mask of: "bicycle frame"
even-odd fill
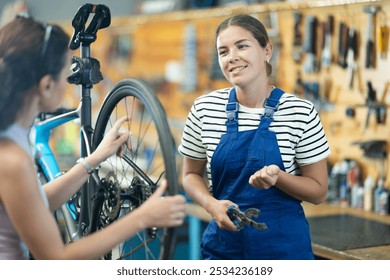
[[[49,144],[51,133],[53,129],[62,125],[68,122],[79,118],[79,109],[72,111],[49,118],[35,123],[32,132],[35,136],[33,140],[34,146],[34,157],[41,168],[47,180],[51,181],[58,177],[62,174],[52,150]]]
[[[41,116],[42,120],[35,123],[31,132],[32,143],[34,143],[34,148],[33,152],[35,160],[40,167],[47,181],[49,182],[62,175],[62,174],[57,161],[49,144],[50,137],[53,129],[71,121],[75,120],[79,118],[79,108],[47,119]],[[66,222],[67,227],[70,234],[69,238],[75,239],[77,235],[77,231],[76,226],[77,222],[77,218],[73,213],[75,212],[71,210],[72,206],[68,202],[62,206],[61,211]]]

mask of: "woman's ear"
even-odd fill
[[[273,49],[272,43],[268,42],[265,48],[266,57],[266,61],[269,63],[272,57]]]
[[[51,75],[46,75],[41,78],[41,79],[38,86],[39,90],[39,94],[44,98],[50,98],[52,95],[52,91],[54,87],[54,82]]]

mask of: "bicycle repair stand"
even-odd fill
[[[73,56],[72,60],[71,73],[68,78],[69,84],[81,85],[81,94],[80,107],[77,109],[80,117],[81,133],[84,140],[81,150],[81,157],[86,157],[91,153],[90,149],[92,140],[93,129],[91,123],[92,106],[91,103],[91,90],[94,84],[99,83],[103,78],[100,68],[100,64],[98,60],[90,56],[90,46],[96,39],[98,30],[108,27],[111,22],[111,17],[109,8],[105,5],[85,4],[78,9],[72,22],[74,31],[69,44],[70,50],[77,50],[81,45],[80,52],[80,57]],[[85,200],[81,203],[88,203],[87,199],[96,199],[94,205],[95,210],[100,211],[104,200],[104,193],[98,192],[98,197],[91,198],[88,195],[87,183],[81,188],[82,196]],[[80,214],[80,221],[88,221],[87,224],[81,224],[80,229],[83,233],[94,232],[97,228],[96,222],[91,223],[87,213],[81,209]],[[99,186],[101,190],[100,181],[95,171],[91,175]],[[85,26],[91,14],[95,14],[88,25],[88,27]],[[94,150],[96,147],[92,147]]]

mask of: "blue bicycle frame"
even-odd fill
[[[57,161],[49,144],[50,137],[53,129],[66,123],[80,118],[81,105],[78,109],[69,111],[37,122],[34,125],[31,132],[32,143],[34,144],[33,154],[38,166],[39,165],[48,183],[51,181],[62,175],[62,171],[61,171]],[[72,241],[80,238],[82,234],[78,229],[78,223],[76,214],[77,212],[75,205],[68,201],[62,206],[60,210],[65,220],[66,226],[70,235],[69,237]],[[87,140],[82,126],[81,131],[84,141],[88,141]],[[82,147],[86,147],[87,154],[90,154],[89,145],[82,145]]]
[[[34,147],[34,157],[42,169],[43,172],[47,181],[51,181],[58,177],[62,174],[56,159],[51,148],[49,144],[50,137],[53,129],[75,119],[79,118],[79,110],[78,109],[62,114],[58,115],[45,120],[40,121],[34,124],[33,128],[33,132],[35,135],[35,139],[33,139]]]

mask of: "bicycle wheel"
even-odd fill
[[[116,84],[107,96],[102,106],[97,119],[92,144],[93,151],[98,146],[105,134],[109,131],[116,120],[124,116],[131,116],[123,128],[131,132],[130,141],[131,149],[126,149],[123,158],[113,156],[102,164],[99,170],[99,177],[107,195],[99,215],[99,224],[103,227],[116,219],[121,215],[133,210],[142,204],[153,192],[157,184],[165,177],[168,182],[168,195],[178,194],[178,180],[175,155],[175,143],[170,131],[165,112],[158,99],[146,82],[131,78],[123,80]],[[107,255],[106,258],[118,259],[172,259],[176,240],[175,236],[176,230],[172,228],[151,228],[137,234],[137,236],[127,241]]]

